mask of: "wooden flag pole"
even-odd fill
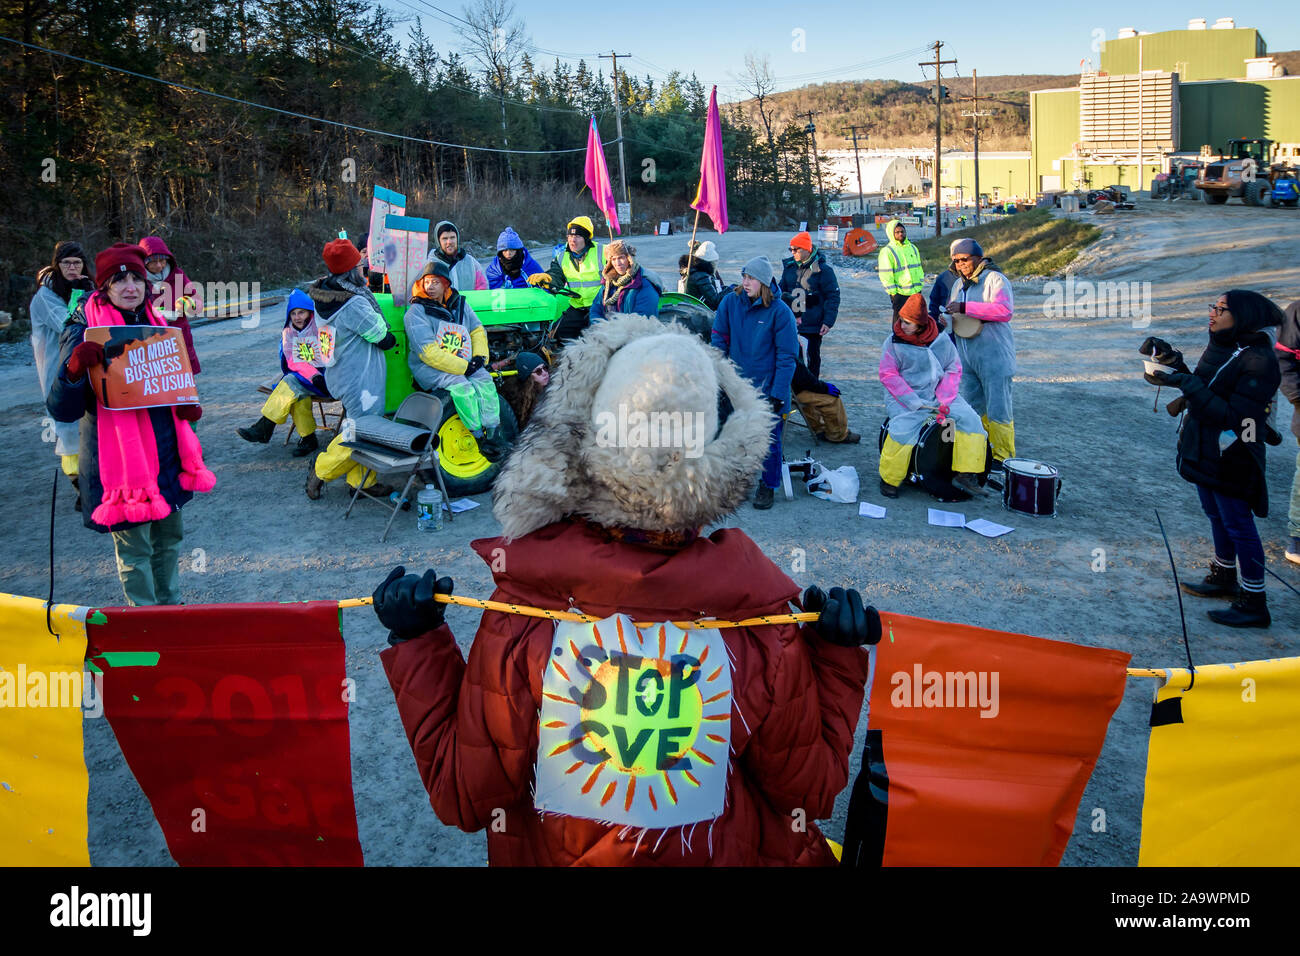
[[[695,247],[695,240],[701,211],[697,208],[693,226],[691,239],[688,245],[688,259],[686,267],[686,277],[688,283],[689,281],[690,268],[693,258],[693,251]]]

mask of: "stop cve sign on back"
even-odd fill
[[[692,824],[718,816],[723,810],[730,736],[732,686],[725,645],[718,630],[684,631],[667,622],[638,630],[626,615],[617,615],[596,623],[558,623],[543,681],[535,801],[537,808],[610,823],[655,828]]]

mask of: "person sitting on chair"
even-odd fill
[[[846,413],[839,389],[835,384],[819,380],[805,365],[802,349],[797,357],[791,387],[794,401],[815,439],[836,443],[860,443],[861,435],[848,429]]]
[[[478,441],[480,452],[490,461],[499,461],[505,452],[497,436],[500,424],[499,396],[491,375],[484,367],[489,354],[487,335],[480,320],[461,294],[452,287],[449,268],[444,261],[435,259],[426,265],[412,287],[412,301],[403,318],[408,347],[408,363],[417,387],[430,392],[444,388],[450,395],[463,425]]]
[[[957,493],[948,500],[964,500],[981,491],[978,477],[985,472],[987,439],[979,416],[958,393],[963,370],[950,337],[940,335],[934,318],[929,315],[920,293],[910,295],[894,318],[893,331],[883,345],[878,374],[886,391],[887,433],[880,455],[880,491],[887,498],[898,498],[900,485],[906,479],[913,454],[923,427],[933,415],[946,432],[944,439],[953,442],[952,470]],[[951,420],[953,437],[946,435]]]
[[[280,342],[280,364],[283,375],[262,407],[258,421],[251,426],[237,428],[239,436],[252,443],[268,443],[276,426],[291,416],[301,438],[293,452],[294,457],[303,457],[319,449],[313,403],[314,398],[332,399],[325,384],[326,352],[333,353],[328,337],[322,344],[313,301],[304,291],[293,289],[286,304],[286,318]]]

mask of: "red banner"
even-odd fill
[[[102,609],[108,622],[88,626],[89,658],[104,671],[105,710],[126,760],[153,808],[174,859],[181,865],[362,865],[351,780],[347,685],[336,602]]]
[[[882,616],[886,635],[876,649],[863,768],[852,794],[845,860],[859,865],[944,866],[1029,866],[1058,864],[1072,833],[1080,799],[1103,744],[1109,720],[1122,699],[1130,655],[1121,652],[887,613]]]

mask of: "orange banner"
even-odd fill
[[[845,851],[848,861],[861,866],[1018,866],[1059,864],[1073,829],[1077,808],[1104,741],[1109,720],[1122,699],[1130,655],[1121,652],[893,614],[883,614],[885,636],[876,648],[869,709],[867,750],[851,801]]]
[[[100,326],[86,329],[85,339],[103,345],[106,364],[90,369],[92,385],[103,406],[117,410],[137,409],[198,403],[198,396],[182,333],[178,328],[148,325],[144,326]]]

